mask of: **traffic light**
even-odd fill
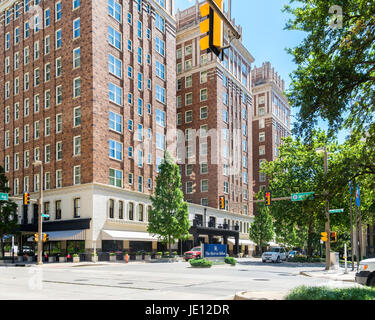
[[[24,205],[29,205],[30,203],[30,194],[26,192],[23,194],[24,198]]]
[[[214,52],[218,57],[221,53],[221,49],[223,46],[223,22],[219,15],[212,9],[208,3],[206,3],[200,6],[201,17],[203,18],[208,17],[200,23],[200,29],[202,34],[205,35],[200,41],[200,47],[202,51],[206,50]],[[224,2],[223,0],[213,0],[222,11]]]
[[[43,234],[43,242],[45,242],[49,241],[49,237],[48,234],[44,233]]]
[[[266,192],[265,197],[265,205],[267,206],[271,206],[271,192]]]
[[[337,233],[335,232],[331,232],[330,235],[330,242],[337,242]]]
[[[327,237],[327,232],[321,232],[321,240],[325,242],[327,242],[328,238]]]
[[[224,196],[220,196],[219,199],[219,208],[221,209],[225,209],[225,198]]]
[[[35,233],[34,236],[34,242],[38,242],[38,233]]]

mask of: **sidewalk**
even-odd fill
[[[330,271],[324,270],[323,270],[301,271],[300,274],[308,277],[312,277],[330,279],[336,281],[356,282],[355,281],[356,267],[354,271],[351,270],[351,267],[347,269],[349,274],[345,274],[345,268],[340,267],[338,270],[328,270]]]
[[[244,292],[237,292],[234,296],[233,298],[227,300],[285,300],[286,293],[285,295],[285,293],[270,291],[258,291],[250,292],[252,291],[248,291]]]

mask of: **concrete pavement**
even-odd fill
[[[300,273],[301,275],[309,277],[322,278],[328,279],[336,281],[355,282],[355,275],[357,271],[356,270],[352,271],[349,268],[347,274],[345,274],[345,270],[344,268],[340,268],[337,270],[315,270],[301,271]]]

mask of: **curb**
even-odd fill
[[[241,292],[237,292],[231,300],[238,300],[242,301],[247,300],[285,300],[285,296],[286,296],[283,292],[283,294],[275,292],[253,292],[243,291]]]
[[[308,277],[319,278],[327,279],[330,279],[336,281],[351,282],[355,282],[355,279],[340,279],[339,277],[335,276],[332,277],[328,275],[312,275],[306,272],[302,271],[298,274]]]

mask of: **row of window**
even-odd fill
[[[77,185],[81,184],[81,166],[73,166],[73,185]],[[49,190],[52,188],[51,179],[51,172],[45,172],[43,182],[44,180],[44,190]],[[63,184],[62,179],[62,170],[56,170],[55,175],[56,180],[55,188],[62,188]],[[33,192],[39,192],[40,184],[40,174],[34,174],[33,179]],[[13,181],[13,194],[18,196],[21,192],[20,185],[20,179],[16,177]],[[23,181],[23,192],[27,192],[31,191],[30,188],[30,180],[29,176],[24,176]]]
[[[108,215],[109,219],[115,219],[133,221],[143,222],[147,222],[150,211],[152,208],[151,206],[147,206],[147,215],[145,209],[145,204],[140,204],[136,205],[136,204],[132,202],[128,202],[127,205],[124,201],[120,200],[118,202],[115,206],[115,199],[109,199]]]

